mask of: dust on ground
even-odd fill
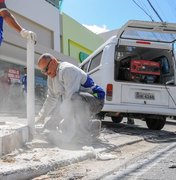
[[[112,173],[120,167],[125,167],[127,162],[128,162],[134,158],[158,146],[158,144],[149,143],[147,142],[142,141],[132,145],[128,145],[120,148],[115,149],[112,153],[111,151],[110,154],[115,155],[117,158],[104,161],[95,159],[89,159],[85,161],[74,164],[72,164],[68,166],[60,168],[54,171],[48,172],[48,174],[34,178],[33,180],[44,180],[42,179],[51,180],[55,179],[60,180],[74,180],[79,179],[83,180],[98,179],[111,172]]]

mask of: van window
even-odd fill
[[[88,61],[80,68],[85,72],[89,71],[88,70],[88,66],[90,61]]]
[[[89,72],[90,71],[94,69],[98,66],[100,65],[101,58],[102,56],[102,52],[104,51],[101,51],[101,52],[97,54],[97,55],[92,58],[91,63],[89,68]]]

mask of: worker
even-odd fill
[[[6,23],[12,28],[18,32],[19,32],[22,37],[27,39],[27,38],[31,37],[32,39],[36,40],[36,34],[31,31],[29,31],[25,29],[19,24],[15,18],[10,12],[7,8],[5,2],[5,0],[0,0],[0,47],[3,40],[3,21],[5,20]]]
[[[27,67],[24,67],[24,75],[22,77],[21,82],[22,86],[23,94],[25,94],[26,97],[27,89]]]
[[[47,97],[40,112],[39,113],[39,117],[36,119],[36,123],[44,123],[47,116],[48,116],[52,113],[56,115],[48,122],[53,122],[55,129],[57,126],[58,131],[56,139],[63,141],[63,140],[68,142],[73,140],[75,137],[79,139],[80,137],[84,141],[88,140],[90,136],[92,136],[91,132],[92,126],[96,124],[96,126],[100,128],[100,121],[95,121],[95,124],[91,119],[92,116],[100,112],[103,107],[104,103],[105,93],[103,89],[99,86],[95,84],[92,78],[82,70],[70,63],[58,61],[54,56],[48,53],[45,53],[39,57],[38,64],[39,69],[48,77],[47,81],[48,85],[48,92]],[[53,109],[55,109],[55,113],[53,113]]]

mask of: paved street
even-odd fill
[[[132,160],[132,162],[127,163],[125,167],[122,167],[117,170],[110,175],[106,176],[103,180],[114,180],[118,179],[129,180],[135,180],[133,179],[140,180],[144,179],[147,180],[175,180],[176,166],[176,155],[175,157],[176,149],[176,143],[174,142],[175,143],[164,144],[160,145],[155,149],[141,155]]]
[[[49,172],[45,175],[38,177],[34,178],[35,180],[44,179],[62,179],[60,180],[69,179],[82,179],[86,180],[103,179],[128,179],[134,179],[137,177],[140,179],[148,179],[143,177],[143,173],[148,173],[145,168],[147,165],[147,170],[149,170],[151,166],[157,165],[163,157],[161,158],[157,158],[157,162],[155,159],[157,156],[161,155],[164,151],[167,155],[167,151],[170,151],[174,146],[173,142],[176,140],[174,122],[169,122],[166,126],[163,131],[154,131],[148,130],[144,122],[136,120],[136,125],[126,125],[126,121],[125,118],[122,124],[115,125],[109,121],[105,121],[103,126],[104,130],[101,135],[108,143],[116,148],[108,149],[109,156],[115,156],[116,158],[109,159],[104,161],[92,158],[87,160],[72,164],[68,166],[61,167],[54,171]],[[158,172],[158,176],[155,176],[157,170],[153,169],[150,173],[150,175],[144,177],[154,178],[159,180],[160,178],[159,169]],[[118,146],[118,143],[124,141],[125,137],[131,140],[123,146]],[[133,142],[132,138],[141,138],[139,141]],[[175,162],[173,158],[169,166]],[[158,164],[158,168],[162,171],[162,167]],[[167,169],[166,170],[165,177],[168,176]],[[174,167],[169,170],[173,171]],[[173,180],[172,175],[170,180]],[[135,170],[135,173],[132,171]],[[151,164],[149,163],[151,160]]]
[[[151,160],[157,156],[159,150],[161,149],[161,153],[173,151],[169,156],[175,152],[172,149],[173,143],[176,139],[175,132],[175,121],[168,121],[168,122],[162,131],[153,131],[148,129],[144,121],[135,120],[135,125],[128,125],[125,118],[121,124],[113,124],[107,117],[103,122],[101,133],[98,139],[92,142],[91,146],[82,146],[78,148],[65,147],[58,145],[56,146],[47,141],[44,134],[36,134],[34,139],[32,142],[26,143],[25,147],[16,150],[9,154],[2,156],[0,160],[1,165],[0,168],[0,180],[11,179],[15,180],[24,179],[59,179],[63,180],[71,178],[84,179],[95,179],[112,178],[117,176],[121,176],[121,174],[125,174],[124,178],[134,178],[134,176],[142,179],[142,173],[148,173],[151,167],[156,167],[157,170],[150,171],[150,178],[153,178],[153,172],[158,172],[158,175],[162,169],[164,164],[167,166],[171,166],[175,164],[175,160],[173,159],[166,164],[164,159],[159,159],[157,160],[163,162],[161,167],[155,163],[149,165],[146,163],[145,159]],[[16,124],[25,122],[25,120],[18,115],[15,119],[11,116],[11,121]],[[139,172],[138,171],[139,163],[148,165],[147,170],[141,168]],[[133,176],[133,172],[129,175],[129,170],[131,170],[131,165],[133,165],[133,169],[137,168]],[[10,118],[3,116],[3,119],[10,120]],[[168,169],[173,172],[174,166]],[[167,146],[171,148],[164,150]],[[167,172],[166,170],[165,176],[167,176]],[[126,177],[126,172],[128,173]]]

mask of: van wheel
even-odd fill
[[[115,123],[119,123],[123,120],[123,116],[120,115],[116,117],[115,116],[111,116],[112,121]]]
[[[161,130],[164,126],[166,122],[166,118],[164,117],[159,118],[161,119],[157,119],[145,118],[146,123],[148,128],[152,130]]]

